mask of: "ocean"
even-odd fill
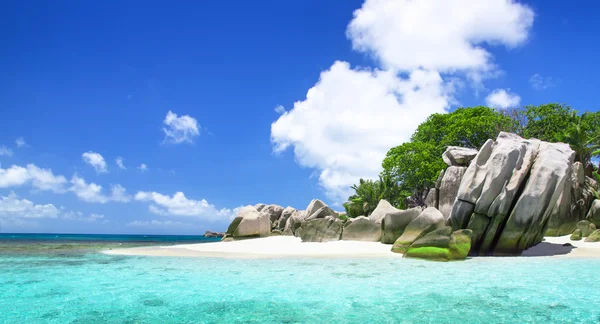
[[[98,253],[103,249],[123,247],[217,241],[199,236],[44,235],[0,234],[0,323],[346,323],[600,323],[600,281],[598,277],[600,259],[565,259],[532,257],[472,258],[462,262],[441,263],[407,259],[242,259],[120,256]]]

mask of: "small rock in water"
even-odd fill
[[[562,246],[566,246],[566,247],[570,246],[574,246],[572,244],[567,242],[567,243],[562,244]]]

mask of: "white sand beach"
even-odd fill
[[[577,241],[570,240],[570,235],[564,235],[566,236],[554,237],[545,237],[543,242],[523,252],[521,256],[540,257],[563,257],[586,258],[600,258],[600,242],[584,242],[584,239]],[[573,246],[562,246],[568,242]]]
[[[274,236],[270,237],[250,239],[229,242],[221,242],[167,246],[145,247],[103,251],[108,254],[131,255],[170,256],[222,257],[227,258],[274,258],[297,257],[311,257],[342,258],[352,257],[365,258],[399,257],[403,256],[390,251],[391,246],[382,244],[378,242],[336,241],[319,243],[311,242],[301,242],[300,238],[289,236]]]
[[[231,242],[221,242],[167,246],[146,247],[108,250],[103,253],[120,255],[155,256],[215,257],[230,258],[278,258],[301,257],[326,258],[395,258],[403,255],[391,252],[391,245],[382,244],[378,242],[336,241],[322,243],[302,242],[299,238],[287,236],[274,236],[264,238],[250,239]],[[583,241],[571,241],[568,235],[560,237],[546,237],[543,242],[525,251],[522,256],[533,257],[567,257],[600,258],[600,243],[587,243]],[[564,243],[569,243],[573,246],[563,246]]]

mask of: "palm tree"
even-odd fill
[[[355,194],[349,197],[348,202],[345,203],[344,206],[349,217],[356,217],[362,215],[367,216],[373,212],[381,199],[385,199],[393,205],[400,208],[404,207],[404,200],[409,194],[406,193],[390,175],[382,174],[377,181],[360,179],[358,185],[354,185],[350,187],[355,191]]]
[[[582,124],[582,121],[585,116],[585,114],[579,118],[577,123],[568,129],[566,131],[563,137],[563,141],[570,145],[571,149],[575,150],[575,161],[581,162],[585,168],[586,168],[592,165],[592,157],[600,155],[600,135],[594,135],[591,131],[587,131]]]

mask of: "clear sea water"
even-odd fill
[[[17,243],[0,236],[0,323],[421,323],[600,323],[600,260],[587,259],[511,258],[474,258],[463,262],[441,263],[404,259],[283,259],[239,260],[207,258],[113,256],[97,253],[98,249],[115,244],[136,245],[200,242],[208,240],[201,237],[157,237],[144,239],[139,237],[81,238],[75,243],[62,237],[55,237],[56,245],[65,247],[52,249],[47,237]],[[11,244],[22,245],[18,250],[10,248]],[[23,245],[46,247],[24,249]],[[70,243],[79,244],[76,248],[69,248]]]

